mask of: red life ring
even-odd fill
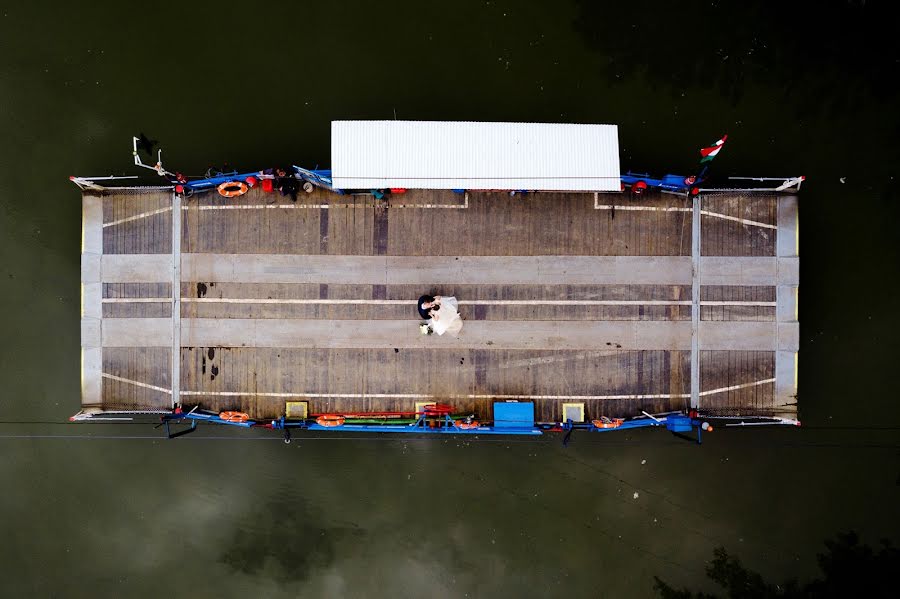
[[[636,182],[632,186],[632,193],[636,195],[640,195],[646,190],[648,189],[648,184],[644,181],[641,180]]]
[[[477,421],[467,422],[462,420],[458,420],[454,422],[454,426],[460,429],[464,430],[477,429],[480,425]]]
[[[624,423],[624,419],[617,418],[612,419],[604,417],[600,419],[591,420],[594,427],[602,429],[607,429],[616,428],[620,426]]]

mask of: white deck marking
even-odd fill
[[[126,378],[121,377],[104,372],[101,377],[124,383],[161,392],[171,394],[172,390]]]
[[[109,227],[150,217],[155,215],[164,213],[172,210],[171,206],[166,207],[145,212],[102,224],[103,228]]]
[[[369,208],[384,207],[390,209],[401,208],[440,209],[469,209],[468,195],[466,192],[464,204],[342,204],[338,203],[332,204],[244,204],[180,206],[182,211],[195,210],[205,211],[214,210],[254,210],[277,209],[319,209],[342,208]],[[102,224],[104,228],[113,226],[146,218],[159,214],[171,211],[171,206],[145,212]]]
[[[705,210],[701,210],[701,215],[713,217],[732,221],[747,225],[778,230],[777,229],[777,225],[750,220]]]
[[[489,394],[460,394],[442,395],[420,394],[390,393],[385,394],[345,393],[311,393],[218,391],[182,391],[182,395],[191,396],[211,396],[228,397],[243,396],[266,397],[292,397],[366,399],[395,398],[412,399],[454,399],[543,400],[604,400],[657,399],[688,398],[689,394],[616,395],[531,395]]]
[[[669,212],[692,212],[692,208],[673,206],[654,206],[632,205],[621,205],[599,204],[599,194],[594,193],[594,210],[601,210],[642,211]],[[705,216],[738,222],[746,225],[772,229],[777,229],[777,225],[732,216],[706,210],[701,210],[700,215]]]
[[[737,390],[771,383],[775,383],[776,379],[774,378],[762,380],[749,383],[741,384],[700,392],[699,396],[705,396]]]
[[[153,298],[103,298],[102,303],[168,303],[173,301],[173,297],[155,297]],[[186,301],[183,298],[182,301]]]
[[[308,209],[357,208],[379,208],[394,209],[398,208],[415,209],[469,209],[468,195],[466,192],[464,204],[395,204],[387,202],[368,204],[345,204],[341,203],[323,204],[242,204],[212,205],[198,205],[182,206],[182,211],[193,210],[207,211],[214,210],[253,210]]]
[[[403,393],[319,393],[285,392],[227,391],[186,391],[181,391],[182,396],[208,396],[231,397],[241,396],[272,397],[344,398],[371,399],[398,398],[409,399],[429,399],[437,396],[429,394]],[[691,394],[621,394],[599,395],[543,395],[521,394],[467,394],[439,396],[455,399],[496,399],[500,400],[513,399],[566,400],[620,400],[643,399],[669,399],[688,398]],[[700,392],[701,397],[775,382],[774,378]],[[173,393],[168,389],[102,372],[102,377],[125,383],[166,393]]]
[[[304,305],[414,305],[417,300],[357,299],[283,298],[216,298],[206,297],[200,298],[184,297],[180,300],[185,303],[273,304]],[[459,305],[482,305],[515,306],[541,305],[564,306],[686,306],[692,305],[692,300],[458,300]],[[700,306],[741,306],[774,307],[778,303],[769,301],[738,301],[701,301]],[[102,303],[166,303],[172,301],[170,297],[136,298],[116,298],[102,298]]]
[[[437,397],[429,394],[395,393],[368,394],[364,393],[312,393],[290,392],[220,391],[181,391],[181,395],[190,396],[223,396],[292,397],[327,398],[395,398],[418,399]],[[504,399],[591,400],[688,398],[691,394],[642,394],[594,395],[534,395],[512,394],[461,394],[440,397],[475,399]],[[758,381],[700,392],[701,397],[775,382],[775,378]],[[102,372],[102,377],[136,386],[166,393],[172,393],[172,390]]]
[[[771,301],[701,301],[700,306],[746,306],[769,307],[775,307],[778,303]]]
[[[345,299],[320,299],[316,298],[306,299],[254,298],[183,298],[182,302],[201,303],[271,304],[328,305],[414,305],[417,300]],[[681,300],[459,300],[459,305],[487,305],[510,306],[545,305],[564,306],[581,306],[658,305],[662,306],[675,305],[690,305],[691,301]]]
[[[333,205],[325,204],[295,204],[239,204],[217,205],[198,205],[182,206],[182,211],[197,210],[201,211],[220,210],[263,210],[268,209],[272,210],[285,209],[329,209]],[[346,205],[350,208],[354,205]],[[372,207],[370,206],[361,206],[364,207]]]

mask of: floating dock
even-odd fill
[[[531,402],[536,424],[695,411],[712,416],[763,417],[792,421],[797,418],[798,293],[799,277],[797,196],[783,193],[726,191],[688,197],[650,191],[639,196],[614,192],[546,192],[522,193],[412,189],[378,198],[371,194],[342,194],[318,188],[294,201],[256,187],[236,199],[209,193],[190,196],[168,189],[90,187],[82,191],[82,409],[76,419],[100,419],[123,414],[238,411],[261,423],[323,414],[420,413],[429,401],[452,405],[454,413],[474,414],[481,423],[494,420],[494,402]],[[420,334],[415,300],[424,293],[457,297],[464,325],[459,337]]]
[[[308,400],[310,413],[414,410],[417,401],[448,401],[489,420],[492,400],[533,400],[539,421],[560,421],[563,403],[583,402],[587,416],[623,416],[679,410],[692,406],[726,414],[796,416],[797,290],[797,202],[794,196],[701,195],[699,219],[685,198],[648,194],[636,201],[620,194],[524,194],[409,191],[386,202],[367,196],[341,196],[318,190],[295,203],[254,190],[235,201],[208,194],[185,200],[168,192],[83,194],[83,408],[104,411],[164,410],[197,404],[212,410],[238,409],[259,420],[284,416],[286,401]],[[465,325],[458,338],[419,335],[415,301],[424,292],[458,297]]]

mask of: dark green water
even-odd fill
[[[456,2],[225,4],[38,3],[0,8],[0,246],[2,250],[0,349],[0,597],[450,596],[652,596],[652,575],[680,585],[708,586],[702,568],[720,544],[769,577],[812,576],[823,539],[853,528],[868,542],[900,536],[896,391],[898,233],[898,50],[893,23],[880,3],[677,3],[677,9],[636,1],[606,7],[560,2]],[[728,132],[729,146],[715,164],[719,174],[808,175],[802,195],[801,429],[720,431],[699,448],[658,431],[576,437],[565,450],[558,439],[493,441],[365,439],[252,440],[213,429],[174,441],[154,440],[151,427],[65,424],[79,406],[79,266],[80,196],[68,175],[130,174],[129,137],[141,131],[163,142],[166,164],[194,175],[224,161],[251,170],[286,158],[307,166],[328,165],[331,119],[396,117],[402,119],[616,122],[625,167],[677,172],[694,164],[697,148]],[[84,440],[85,434],[138,437]]]

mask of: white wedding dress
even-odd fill
[[[458,335],[462,327],[462,320],[458,312],[458,300],[454,297],[442,297],[440,301],[440,307],[428,322],[434,332],[441,336],[445,333],[450,333],[454,338]]]

